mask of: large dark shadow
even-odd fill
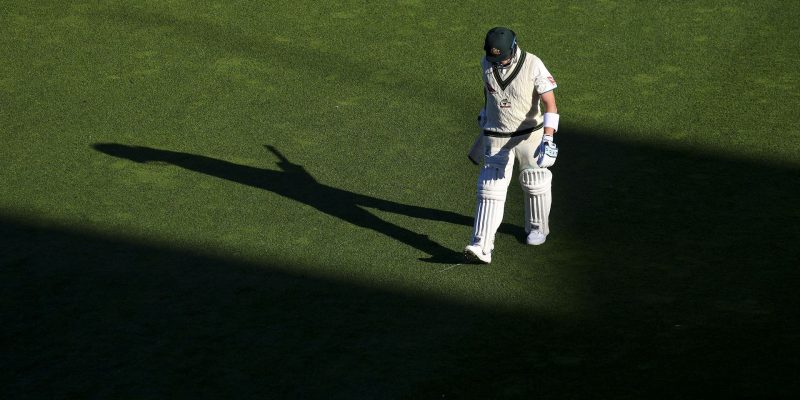
[[[587,278],[586,295],[597,309],[597,337],[618,342],[616,357],[638,359],[617,372],[661,377],[664,389],[707,386],[731,391],[731,396],[757,398],[766,393],[797,393],[797,383],[786,373],[800,369],[800,263],[800,206],[800,168],[796,165],[776,165],[757,158],[729,157],[701,149],[649,145],[615,140],[617,133],[597,130],[566,130],[559,134],[559,163],[553,168],[554,186],[553,226],[586,247],[580,260],[567,268]]]
[[[322,212],[361,227],[374,230],[420,250],[431,256],[423,261],[439,263],[457,263],[463,260],[461,253],[442,246],[425,235],[383,220],[364,208],[371,208],[418,218],[471,226],[473,221],[472,217],[446,211],[393,202],[336,188],[319,182],[301,166],[291,162],[273,146],[265,147],[279,159],[278,165],[279,171],[248,166],[194,154],[119,144],[94,144],[94,148],[106,154],[138,162],[164,162],[196,172],[270,191],[310,206]],[[504,224],[501,228],[501,232],[523,235],[523,228]]]
[[[565,271],[565,287],[584,304],[579,314],[545,316],[532,310],[509,311],[406,295],[291,272],[296,266],[250,264],[78,232],[36,226],[6,218],[0,221],[0,308],[3,337],[1,398],[98,397],[441,398],[737,398],[792,397],[800,392],[795,376],[800,363],[799,283],[798,168],[615,141],[611,132],[562,131],[560,161],[554,169],[554,241],[540,248]],[[271,180],[295,182],[303,173],[284,159],[281,171],[261,170],[197,156],[115,146],[104,150],[124,151],[142,161],[166,156],[179,166],[270,190]],[[349,204],[403,208],[331,189],[331,196]],[[465,218],[423,209],[399,211],[461,224]],[[302,200],[314,177],[306,177],[306,185],[287,185],[285,196]],[[531,295],[537,295],[537,283],[530,282]],[[397,236],[412,237],[401,229]]]
[[[538,332],[532,344],[554,334],[549,324],[483,310],[284,271],[303,270],[290,265],[256,265],[199,255],[195,253],[32,224],[3,217],[0,223],[0,306],[2,352],[0,358],[0,397],[8,399],[77,398],[317,398],[321,399],[436,398],[467,393],[464,386],[491,390],[495,380],[510,378],[493,372],[509,361],[516,369],[524,366],[502,356],[531,347],[526,333]],[[474,375],[476,382],[462,382],[463,375]]]

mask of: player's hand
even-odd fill
[[[542,141],[537,151],[537,159],[536,159],[538,167],[546,168],[551,167],[555,163],[558,153],[558,149],[556,145],[553,140],[553,137],[549,135],[543,135]]]

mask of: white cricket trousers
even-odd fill
[[[495,235],[502,221],[507,190],[511,180],[514,162],[516,158],[520,169],[520,182],[525,198],[525,229],[527,233],[534,229],[541,229],[545,234],[549,234],[549,213],[552,200],[551,189],[552,176],[549,169],[537,167],[535,156],[543,135],[543,128],[529,134],[513,137],[502,137],[484,136],[484,160],[477,182],[477,203],[471,244],[481,246],[486,253],[491,252],[494,248]]]

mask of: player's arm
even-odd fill
[[[559,117],[553,90],[550,90],[540,95],[541,102],[544,104],[545,113],[544,114],[544,135],[542,138],[542,142],[538,151],[537,165],[544,168],[550,167],[554,165],[558,152],[558,148],[554,142],[553,135],[558,129],[558,123]]]
[[[534,61],[535,65],[533,77],[535,91],[534,95],[538,95],[541,101],[544,105],[544,134],[551,139],[553,135],[558,129],[559,116],[554,95],[554,90],[558,86],[555,80],[539,58],[534,57]]]
[[[544,105],[545,119],[546,119],[545,123],[544,134],[547,135],[552,136],[556,131],[558,123],[558,111],[554,91],[552,90],[541,94],[540,99]]]

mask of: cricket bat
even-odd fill
[[[469,151],[468,156],[469,160],[476,165],[480,165],[482,163],[484,155],[484,135],[480,131]]]

